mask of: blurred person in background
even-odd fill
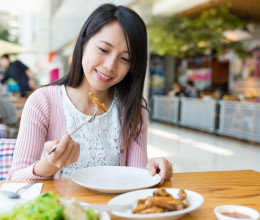
[[[15,148],[11,170],[7,176],[7,180],[63,178],[69,178],[75,170],[86,167],[99,166],[127,166],[145,168],[154,176],[157,172],[161,177],[161,183],[172,176],[172,164],[165,158],[159,157],[148,160],[147,155],[147,132],[148,126],[147,105],[143,97],[143,89],[147,64],[147,36],[146,27],[140,16],[135,12],[128,8],[111,4],[104,4],[96,9],[85,22],[80,32],[73,52],[72,61],[69,72],[59,80],[47,86],[38,89],[30,95],[24,107],[18,136]],[[96,95],[107,108],[107,112],[98,111],[94,121],[86,124],[74,134],[70,135],[80,125],[89,120],[95,111],[95,107],[89,96],[89,91]],[[56,144],[55,152],[49,153]]]
[[[5,88],[0,83],[0,115],[4,123],[9,126],[15,126],[17,125],[18,117],[17,111],[15,107],[12,103],[8,94]]]
[[[18,60],[13,62],[10,62],[9,55],[5,54],[1,56],[0,60],[0,64],[3,69],[5,69],[4,76],[2,80],[1,78],[1,84],[6,83],[6,81],[10,78],[12,78],[16,81],[20,88],[20,96],[22,97],[26,97],[30,91],[34,90],[35,86],[34,78],[34,74],[32,72],[28,67]]]
[[[173,83],[172,90],[171,90],[166,94],[169,96],[180,96],[182,92],[182,87],[178,82],[174,82],[176,83]]]
[[[190,97],[198,97],[198,93],[194,85],[194,82],[192,80],[188,80],[186,83],[186,84],[182,92],[181,96]]]

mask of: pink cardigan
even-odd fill
[[[59,140],[62,136],[66,134],[66,127],[64,114],[61,101],[61,97],[60,86],[48,86],[36,90],[28,99],[23,109],[19,132],[14,152],[13,160],[11,169],[7,176],[7,180],[41,179],[46,179],[46,178],[34,175],[33,170],[35,165],[43,156],[43,147],[45,142],[53,140]],[[142,112],[144,120],[143,127],[139,139],[139,145],[135,141],[126,151],[121,144],[120,149],[120,166],[130,166],[144,168],[147,162],[147,115],[145,110]],[[54,176],[54,178],[60,178],[60,170]]]

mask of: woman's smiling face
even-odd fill
[[[84,47],[83,53],[82,64],[83,69],[85,76],[84,80],[87,80],[89,85],[95,90],[106,90],[118,83],[126,76],[130,68],[130,53],[127,47],[127,43],[121,27],[118,22],[111,22],[106,25],[96,34],[91,38],[89,40]]]

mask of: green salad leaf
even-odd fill
[[[34,220],[38,219],[45,220],[59,220],[64,219],[63,212],[63,211],[65,207],[59,203],[59,196],[55,194],[52,192],[48,192],[42,194],[38,197],[23,204],[18,205],[14,207],[12,212],[7,214],[0,214],[0,219],[7,220],[18,220],[16,219],[23,220]]]
[[[65,207],[64,205],[60,203],[59,197],[60,196],[51,191],[42,194],[36,198],[25,203],[17,205],[13,208],[12,212],[4,214],[0,214],[0,220],[67,220],[66,216],[63,213]],[[86,210],[87,215],[87,219],[85,220],[98,220],[99,218],[97,214],[93,210],[89,209]]]
[[[87,216],[87,220],[98,220],[99,219],[97,215],[94,210],[90,209],[88,209],[86,210]]]

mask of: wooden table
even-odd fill
[[[12,102],[16,108],[18,113],[18,120],[20,123],[23,108],[27,99],[25,98],[21,98],[22,97],[12,100]]]
[[[25,98],[14,98],[16,99],[11,99],[11,102],[15,105],[19,106],[23,106],[26,102],[27,99]]]
[[[213,211],[216,206],[228,204],[241,205],[247,206],[255,209],[260,213],[260,173],[252,170],[243,170],[239,171],[220,171],[204,172],[182,173],[175,173],[171,179],[167,181],[162,185],[168,188],[181,188],[191,190],[200,193],[205,199],[204,204],[196,210],[184,216],[181,220],[211,220],[217,219]],[[96,203],[106,203],[118,194],[107,194],[95,192],[87,189],[75,183],[70,179],[58,179],[54,180],[38,181],[44,183],[43,185],[42,192],[53,191],[65,199],[69,199],[75,197],[82,201],[95,204]],[[111,215],[112,220],[119,219],[118,217]],[[9,181],[1,181],[0,186],[5,182],[11,182]]]
[[[22,110],[26,102],[27,98],[19,97],[12,97],[11,100],[12,103],[16,108],[18,111],[19,109]]]

